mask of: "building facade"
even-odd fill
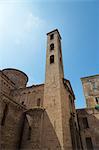
[[[95,98],[98,100],[93,100],[94,105],[91,105],[92,100],[87,99],[85,95],[85,98],[88,103],[88,107],[84,109],[80,109],[76,110],[75,107],[75,96],[69,80],[65,79],[64,74],[63,63],[62,59],[61,38],[59,31],[56,29],[47,34],[47,41],[46,60],[45,83],[37,85],[27,86],[28,78],[26,74],[19,70],[10,68],[4,69],[0,71],[0,123],[1,127],[0,130],[1,136],[0,145],[2,150],[8,150],[6,149],[15,150],[19,150],[23,149],[28,150],[77,150],[81,149],[95,148],[99,149],[99,142],[96,140],[99,139],[99,112],[98,108],[99,84],[99,75],[97,75],[95,79],[95,83],[97,88],[97,96],[95,93]],[[87,83],[86,83],[85,79],[82,79],[83,87],[86,87]],[[83,117],[87,118],[86,119],[84,124],[86,127],[83,127]],[[87,93],[86,88],[84,93]],[[86,128],[87,126],[89,127],[93,129]],[[93,134],[95,136],[92,138]]]
[[[77,112],[78,121],[79,125],[79,129],[81,137],[82,145],[83,145],[83,149],[87,150],[87,149],[91,150],[90,149],[98,150],[99,148],[99,75],[93,75],[95,76],[90,76],[82,78],[81,79],[83,87],[83,89],[85,97],[87,107],[82,109],[78,109]]]

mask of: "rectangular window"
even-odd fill
[[[93,146],[92,141],[90,137],[87,137],[86,140],[86,144],[87,150],[93,150]]]
[[[83,120],[83,125],[84,129],[89,128],[88,121],[86,117],[84,117]]]

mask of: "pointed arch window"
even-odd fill
[[[50,50],[54,50],[54,45],[53,42],[50,46]]]

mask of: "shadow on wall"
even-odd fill
[[[75,121],[74,116],[71,115],[69,122],[70,128],[71,137],[73,150],[82,150],[82,145],[80,136],[79,131],[79,129],[77,129],[77,125]]]
[[[46,111],[43,109],[32,109],[26,112],[26,116],[24,124],[23,135],[21,143],[21,145],[20,149],[38,150],[61,150],[61,146],[55,131],[55,127],[53,127],[48,116]]]
[[[19,150],[23,149],[26,150],[61,150],[61,145],[58,138],[56,134],[56,125],[53,126],[52,123],[51,123],[47,113],[44,109],[39,107],[37,108],[31,109],[29,110],[21,109],[20,106],[17,106],[12,103],[9,103],[9,109],[6,116],[5,123],[2,127],[1,130],[2,130],[1,134],[2,138],[1,142],[2,146],[2,149]],[[2,102],[2,107],[0,108],[3,108],[3,104]],[[1,117],[2,119],[2,116]]]
[[[87,149],[86,148],[89,150],[89,149],[91,150],[96,149],[94,150],[99,150],[99,110],[97,110],[93,108],[91,109],[78,109],[77,111],[79,126],[80,133],[82,141],[83,149]]]
[[[12,103],[10,103],[6,100],[5,102],[3,101],[0,102],[0,108],[2,109],[0,109],[2,112],[0,115],[1,116],[0,119],[1,121],[0,122],[1,128],[0,126],[1,132],[1,138],[0,140],[1,144],[0,142],[1,148],[2,150],[4,149],[17,150],[19,148],[19,144],[21,131],[23,125],[21,124],[23,124],[24,116],[23,112],[24,110]],[[6,109],[7,107],[7,111]]]
[[[57,128],[56,124],[52,125],[52,123],[51,123],[48,115],[46,111],[43,113],[42,120],[42,125],[43,123],[42,128],[42,142],[41,140],[42,144],[41,142],[42,148],[42,150],[46,150],[46,149],[50,150],[54,149],[52,150],[61,150],[61,145],[57,136],[56,132],[56,128]]]

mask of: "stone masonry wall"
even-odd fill
[[[8,149],[13,150],[14,150],[18,148],[19,143],[20,139],[20,133],[22,121],[23,116],[23,112],[24,108],[23,110],[22,107],[17,105],[17,104],[12,102],[8,99],[6,97],[6,99],[4,98],[1,102],[0,100],[0,105],[2,109],[0,109],[2,111],[1,116],[0,124],[1,126],[1,149],[10,150]],[[4,111],[6,104],[8,108],[6,113],[5,120],[3,125],[1,125],[2,118],[4,117],[3,114],[4,116]]]
[[[96,76],[91,76],[83,78],[81,78],[82,83],[83,87],[83,89],[85,97],[86,103],[88,108],[93,108],[97,105],[95,97],[96,98],[97,96],[99,100],[99,75],[94,75]]]
[[[21,104],[22,104],[23,101],[24,103],[24,104],[27,108],[28,109],[32,108],[37,106],[37,100],[40,99],[40,106],[43,106],[44,92],[44,85],[42,85],[44,84],[40,85],[28,87],[21,89],[13,91],[13,96],[15,100],[16,101]]]
[[[93,147],[94,150],[98,150],[99,148],[99,111],[93,108],[94,109],[89,108],[91,109],[86,108],[88,109],[77,109],[78,122],[79,122],[80,133],[82,141],[82,145],[84,150],[87,150],[86,139],[87,137],[91,138]],[[83,118],[84,118],[86,117],[88,124],[86,127],[85,122],[83,122]]]

